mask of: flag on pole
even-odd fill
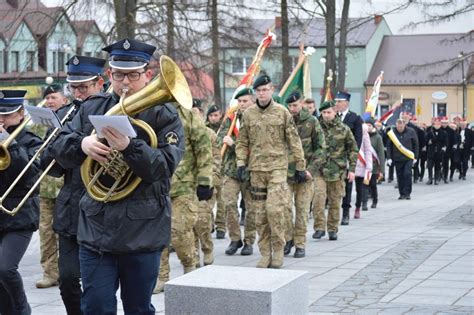
[[[420,97],[418,97],[417,100],[416,110],[416,114],[419,120],[420,115],[421,117],[422,111],[420,99]]]
[[[381,72],[374,82],[372,93],[367,103],[367,105],[364,113],[361,118],[365,121],[369,118],[371,117],[375,117],[376,110],[377,108],[380,90],[380,88],[383,78],[383,71],[381,71]]]
[[[287,80],[280,91],[278,95],[284,101],[292,92],[296,90],[300,92],[306,98],[312,98],[311,87],[311,82],[309,64],[309,58],[316,50],[312,47],[308,47],[303,51],[303,44],[300,47],[300,54],[297,65],[295,67]]]
[[[391,109],[384,114],[380,119],[380,121],[384,126],[388,126],[395,125],[397,119],[400,118],[402,112],[402,108],[401,104],[395,104],[397,105],[393,105]]]
[[[333,96],[331,90],[331,83],[333,79],[333,73],[332,69],[328,69],[328,73],[326,90],[325,95],[324,101],[331,101],[333,100]]]

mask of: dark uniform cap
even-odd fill
[[[104,66],[106,61],[102,59],[92,57],[75,55],[66,62],[67,67],[67,76],[66,81],[76,83],[85,82],[94,79],[98,76],[102,75]]]
[[[27,91],[25,90],[0,90],[0,114],[4,115],[13,113],[19,110],[22,106],[24,102],[24,97]]]
[[[260,86],[265,85],[272,82],[269,76],[264,74],[264,75],[259,76],[255,81],[253,85],[253,89],[255,89],[259,87]]]
[[[286,99],[285,102],[288,104],[296,102],[300,100],[301,98],[301,93],[297,91],[293,91]]]
[[[351,95],[350,93],[338,91],[335,98],[334,99],[335,101],[342,100],[350,101]]]
[[[149,63],[151,58],[153,54],[157,47],[135,40],[126,38],[104,48],[102,49],[109,53],[109,65],[113,68],[127,70],[134,70],[139,69],[145,67]]]
[[[63,92],[62,86],[59,84],[54,84],[47,86],[43,93],[43,98],[45,98],[50,94],[58,92]]]
[[[237,99],[242,96],[249,95],[253,95],[254,93],[253,89],[251,88],[244,88],[242,89],[236,93],[236,94],[234,98],[235,99]]]
[[[220,111],[219,107],[217,105],[214,105],[210,106],[207,112],[206,116],[208,116],[213,113],[216,112]]]
[[[202,108],[202,101],[200,99],[194,98],[193,99],[192,107],[195,108],[203,109]]]
[[[319,110],[320,112],[329,108],[335,106],[335,102],[333,101],[326,101],[324,102],[320,105]]]

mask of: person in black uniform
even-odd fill
[[[56,177],[64,176],[64,185],[61,189],[55,203],[54,213],[53,228],[59,237],[59,287],[62,299],[68,315],[81,314],[80,303],[82,293],[80,279],[79,246],[77,242],[77,228],[79,216],[79,201],[85,190],[82,182],[79,168],[64,169],[56,163],[49,174]],[[74,101],[58,110],[57,115],[62,120],[67,116],[67,120],[71,120],[77,112],[82,102],[91,96],[100,93],[104,83],[102,76],[105,60],[86,56],[73,56],[67,63],[67,73],[68,89],[74,97]],[[42,167],[45,168],[53,158],[49,145],[41,157]]]
[[[362,124],[363,122],[361,117],[355,113],[349,110],[349,103],[351,94],[346,92],[337,92],[335,99],[338,115],[343,123],[347,125],[350,129],[356,141],[359,150],[362,140]],[[345,185],[345,195],[342,201],[342,207],[343,211],[341,225],[349,225],[349,214],[351,206],[352,182],[349,182],[346,178]]]
[[[33,232],[38,229],[39,221],[39,203],[38,190],[36,190],[27,200],[17,214],[12,216],[0,210],[0,314],[31,314],[31,310],[26,297],[21,276],[18,271],[19,264],[30,242]],[[10,155],[10,165],[5,169],[0,171],[0,196],[4,194],[35,153],[42,143],[41,139],[23,128],[7,148]],[[25,90],[0,90],[0,139],[0,143],[20,125],[24,118],[24,112],[23,105]],[[36,181],[39,171],[39,163],[35,161],[15,187],[2,203],[3,207],[10,210],[14,209]]]
[[[425,133],[416,123],[416,117],[413,117],[411,113],[404,113],[403,118],[405,122],[407,127],[410,127],[414,129],[416,133],[418,138],[419,148],[420,153],[426,151],[426,144]],[[420,180],[421,182],[420,169],[420,165],[421,159],[419,159],[414,163],[413,168],[413,181],[415,184]]]
[[[453,152],[453,148],[455,141],[455,131],[449,127],[449,122],[448,117],[445,116],[441,117],[441,128],[446,132],[448,140],[445,154],[443,155],[442,170],[442,176],[444,183],[448,184],[448,175],[450,168],[450,162],[452,158]]]
[[[102,132],[106,142],[100,142],[96,134],[91,135],[93,128],[88,115],[103,115],[120,100],[120,95],[129,96],[138,92],[152,80],[152,71],[147,67],[156,47],[131,39],[123,39],[103,49],[109,53],[109,68],[106,75],[110,78],[113,90],[112,94],[98,94],[87,99],[82,105],[72,121],[65,125],[53,145],[52,151],[54,156],[64,169],[78,168],[87,156],[98,162],[106,162],[112,150],[120,151],[124,161],[132,172],[143,180],[126,198],[105,203],[94,200],[86,192],[79,201],[80,210],[77,235],[82,282],[84,291],[81,302],[82,312],[86,314],[115,314],[117,309],[116,292],[120,284],[122,303],[126,314],[154,314],[155,310],[151,302],[151,295],[157,279],[161,252],[170,242],[171,216],[171,207],[169,195],[170,180],[184,153],[184,135],[183,128],[175,108],[168,104],[152,107],[133,116],[148,123],[157,135],[158,147],[153,149],[149,144],[148,137],[141,128],[135,128],[139,137],[130,139],[111,127],[102,128]]]
[[[439,118],[436,117],[432,119],[432,126],[427,129],[426,139],[427,147],[427,162],[428,174],[429,178],[426,184],[429,185],[433,184],[433,167],[434,169],[434,184],[437,186],[441,178],[441,165],[443,160],[443,156],[446,151],[447,141],[447,136],[445,131],[441,127],[441,123]]]
[[[460,125],[459,131],[460,143],[459,150],[460,148],[460,164],[459,173],[460,171],[459,179],[466,180],[466,176],[468,167],[469,156],[472,148],[474,144],[474,133],[471,129],[467,128],[467,122],[465,118],[460,121],[459,125]]]

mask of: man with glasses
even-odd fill
[[[288,159],[288,148],[293,155],[295,164],[295,181],[300,184],[306,180],[305,160],[301,142],[291,115],[285,107],[273,101],[272,96],[274,88],[269,76],[263,75],[256,79],[253,87],[256,93],[257,100],[255,105],[250,106],[243,114],[242,120],[236,146],[237,166],[237,176],[240,182],[245,181],[246,167],[250,174],[250,181],[251,203],[256,212],[256,226],[259,236],[259,247],[262,257],[256,266],[260,268],[279,268],[283,265],[285,238],[285,212],[288,193],[287,177]]]
[[[64,305],[68,314],[81,314],[80,303],[82,293],[80,279],[79,246],[77,242],[77,230],[79,215],[79,201],[85,190],[82,182],[79,168],[64,169],[57,164],[50,172],[51,176],[60,177],[64,176],[64,184],[57,197],[54,210],[53,230],[59,235],[59,287]],[[77,112],[82,102],[92,96],[100,93],[104,82],[102,76],[105,60],[86,56],[73,56],[67,63],[67,74],[68,88],[74,98],[73,102],[61,108],[57,113],[62,120],[67,114],[69,121]],[[42,156],[42,163],[45,168],[52,158],[49,146]]]
[[[131,39],[123,39],[103,49],[109,53],[109,68],[106,72],[111,81],[112,94],[98,94],[87,99],[82,105],[72,121],[65,125],[53,145],[53,153],[58,162],[66,169],[79,168],[87,156],[100,163],[107,163],[112,152],[120,152],[123,160],[134,174],[142,179],[136,189],[126,198],[105,203],[94,200],[87,194],[83,194],[79,203],[80,210],[77,237],[79,245],[79,256],[83,290],[80,310],[85,314],[115,314],[117,310],[116,292],[120,284],[122,302],[125,314],[151,314],[156,311],[151,303],[151,297],[158,273],[161,251],[170,243],[171,209],[169,194],[170,180],[184,153],[183,129],[175,108],[168,104],[152,107],[133,116],[148,123],[157,135],[158,148],[151,147],[142,129],[137,128],[138,137],[132,139],[122,134],[114,128],[109,126],[102,129],[104,139],[99,139],[97,134],[92,134],[93,128],[88,115],[103,115],[120,101],[120,96],[129,97],[144,88],[152,80],[152,71],[147,68],[156,47]]]

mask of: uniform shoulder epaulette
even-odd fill
[[[103,99],[108,98],[112,96],[113,95],[109,93],[99,92],[99,93],[91,95],[84,100],[84,101],[88,100],[97,99]]]

